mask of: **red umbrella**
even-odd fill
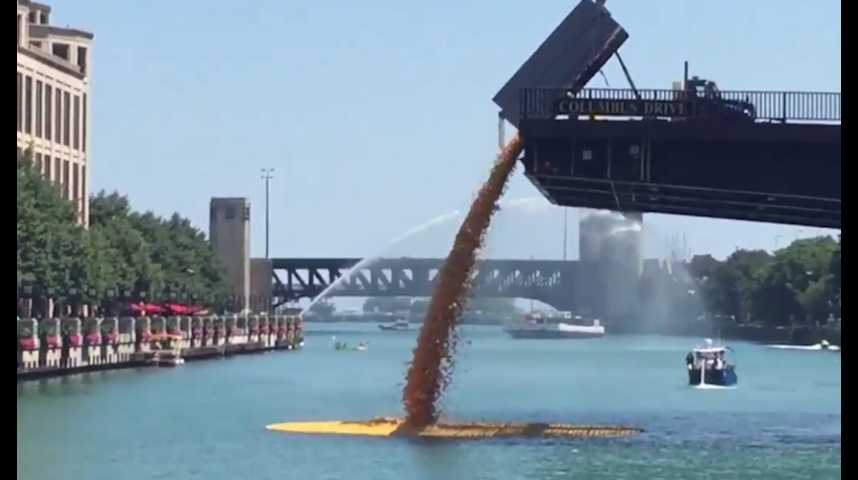
[[[185,305],[177,304],[166,304],[165,306],[168,312],[174,315],[190,315],[194,312],[193,308]]]
[[[165,312],[165,309],[158,305],[154,304],[147,304],[140,302],[141,303],[131,304],[130,307],[133,312],[143,315],[162,314]]]

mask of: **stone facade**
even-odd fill
[[[24,0],[17,0],[17,150],[19,155],[32,148],[33,162],[44,177],[57,185],[65,198],[74,203],[80,224],[88,225],[88,220],[90,128],[90,86],[92,34],[81,30],[52,26],[49,22],[51,10],[49,6]]]

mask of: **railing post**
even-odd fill
[[[787,122],[787,102],[786,98],[787,92],[783,92],[781,93],[782,97],[782,122],[785,123]]]

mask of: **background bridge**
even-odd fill
[[[483,260],[478,263],[473,292],[475,296],[492,297],[525,298],[538,300],[567,311],[585,307],[596,308],[604,296],[598,293],[609,283],[610,268],[606,269],[604,263],[572,261],[534,260]],[[354,270],[328,294],[333,297],[413,296],[422,297],[431,296],[443,259],[429,258],[380,258]],[[273,278],[273,295],[276,303],[296,301],[302,298],[314,298],[361,261],[357,258],[272,258]],[[625,276],[636,279],[636,275]]]

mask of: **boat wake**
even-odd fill
[[[790,350],[820,351],[823,350],[836,351],[840,351],[840,347],[833,345],[825,346],[822,344],[817,344],[808,346],[796,345],[767,345],[768,348]]]
[[[703,384],[697,385],[691,387],[698,390],[734,390],[738,387],[735,385],[729,386],[725,386],[709,384]]]

